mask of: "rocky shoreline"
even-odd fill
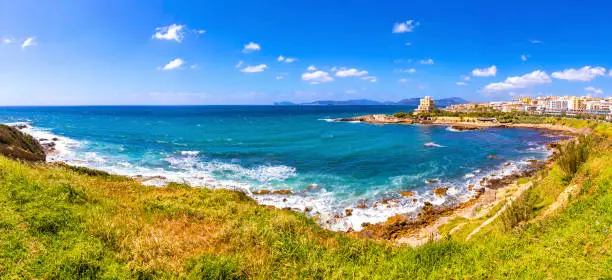
[[[434,117],[426,119],[421,119],[399,118],[392,115],[377,114],[375,115],[368,115],[346,118],[335,119],[334,122],[359,122],[375,124],[406,124],[429,125],[441,125],[448,126],[452,129],[459,131],[479,130],[489,128],[520,128],[541,129],[561,133],[565,133],[573,135],[587,135],[592,130],[589,128],[585,128],[577,129],[561,125],[543,124],[513,123],[501,123],[493,121],[480,121],[476,118],[444,117]]]

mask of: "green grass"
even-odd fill
[[[471,221],[459,231],[458,235],[416,248],[397,246],[385,241],[366,240],[353,235],[322,230],[313,220],[298,213],[264,207],[240,192],[194,188],[175,183],[166,188],[146,187],[133,180],[100,172],[60,165],[20,163],[0,156],[0,278],[5,279],[233,279],[276,279],[280,278],[337,279],[483,279],[547,279],[611,279],[612,249],[612,150],[609,140],[601,139],[592,148],[587,159],[569,179],[558,165],[539,175],[530,191],[537,199],[532,217],[553,201],[558,194],[570,184],[581,184],[580,192],[563,211],[541,220],[526,220],[509,230],[504,230],[502,221],[498,219],[467,242],[461,239],[479,225]],[[457,220],[451,223],[455,225],[465,221]]]

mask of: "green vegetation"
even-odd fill
[[[27,163],[19,162],[0,156],[0,278],[91,279],[246,279],[306,278],[323,279],[405,279],[463,279],[500,278],[601,279],[611,278],[612,249],[612,145],[610,139],[600,137],[591,141],[585,157],[570,157],[578,162],[575,172],[569,177],[559,162],[533,177],[534,186],[523,195],[513,212],[529,212],[506,225],[503,219],[499,219],[465,242],[465,236],[479,225],[470,222],[448,238],[416,248],[394,245],[387,241],[368,240],[353,234],[329,232],[319,227],[313,220],[295,212],[264,207],[240,192],[193,188],[178,183],[164,188],[147,187],[129,178],[62,165]],[[547,217],[536,219],[569,185],[581,185],[579,195],[572,197],[567,207]],[[453,225],[467,222],[459,219]],[[602,134],[610,128],[600,128]]]
[[[0,153],[15,159],[22,159],[30,161],[45,161],[45,152],[36,140],[29,135],[25,134],[14,128],[9,126],[0,124]]]

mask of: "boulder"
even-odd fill
[[[433,191],[436,195],[441,197],[442,196],[446,195],[447,191],[448,191],[448,187],[439,187],[437,188]]]
[[[352,216],[353,209],[345,209],[345,212],[346,216]]]
[[[398,193],[404,197],[411,197],[416,193],[413,191],[401,191]]]

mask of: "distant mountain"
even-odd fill
[[[282,106],[293,106],[297,105],[310,106],[337,106],[360,105],[378,105],[401,106],[418,106],[420,102],[420,98],[410,98],[408,99],[404,99],[397,102],[389,102],[391,101],[382,102],[371,100],[366,99],[350,100],[343,101],[323,100],[298,104],[290,102],[277,102],[273,105]],[[456,104],[464,104],[469,102],[461,98],[457,97],[453,97],[449,98],[434,100],[436,107],[445,107]]]
[[[317,101],[306,103],[302,103],[299,105],[319,105],[336,106],[357,105],[382,105],[382,103],[381,102],[365,99],[361,99],[357,100],[337,101],[327,100]]]

